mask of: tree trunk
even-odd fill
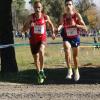
[[[13,44],[14,44],[13,36],[12,29],[13,31],[12,21],[12,17],[11,6],[12,0],[0,0],[0,14],[1,12],[0,17],[0,45]],[[5,73],[8,72],[17,72],[18,70],[18,69],[15,56],[15,52],[14,47],[10,47],[6,48],[0,49],[1,55],[1,72]]]

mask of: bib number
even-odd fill
[[[66,30],[67,36],[73,36],[77,35],[77,28],[67,28]]]
[[[44,34],[44,25],[34,25],[34,34]]]

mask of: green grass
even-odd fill
[[[14,74],[10,73],[5,73],[7,74],[2,75],[2,73],[0,73],[0,81],[6,82],[10,82],[25,83],[32,83],[36,82],[35,76],[36,74],[34,63],[34,61],[32,55],[30,51],[30,47],[28,46],[19,46],[21,47],[16,47],[15,50],[16,54],[16,58],[18,66],[19,72]],[[47,83],[49,83],[49,80],[52,83],[54,81],[54,83],[60,82],[65,83],[64,78],[66,74],[66,64],[64,58],[64,53],[62,48],[62,44],[52,44],[54,45],[48,44],[45,51],[45,63],[46,73],[49,78]],[[91,66],[100,67],[100,49],[88,48],[80,48],[79,57],[79,66],[83,68],[83,71],[87,71],[82,67],[89,67],[91,68]],[[81,41],[84,42],[93,42],[93,38],[89,37],[90,38],[85,37],[81,37]],[[26,40],[19,39],[15,39],[15,43],[27,43],[28,41],[28,39]],[[48,42],[60,42],[62,41],[61,38],[56,38],[58,39],[53,40],[50,38],[48,38]],[[56,79],[63,79],[59,81]],[[51,81],[53,77],[54,77],[53,81]],[[87,68],[87,70],[89,70],[91,69]],[[96,71],[100,69],[95,69]],[[57,82],[55,82],[56,80],[57,80]],[[72,63],[73,65],[73,60]],[[92,71],[92,69],[90,70]]]
[[[64,53],[62,49],[62,44],[52,44],[54,45],[48,44],[45,51],[45,67],[50,67],[59,66],[63,67],[61,66],[66,66],[64,58]],[[22,70],[27,69],[35,68],[33,62],[34,64],[34,61],[31,53],[30,50],[29,46],[25,46],[21,47],[17,47],[15,48],[16,52],[16,57],[19,68],[20,69]],[[80,66],[88,64],[99,65],[100,63],[99,64],[100,56],[100,51],[99,49],[89,48],[80,48],[79,55],[79,64]],[[81,41],[84,42],[93,42],[93,38],[91,37],[81,37]],[[48,42],[50,43],[51,42],[60,42],[62,41],[61,38],[56,38],[58,39],[53,40],[50,38],[48,38]],[[25,43],[29,41],[27,40],[25,41],[20,39],[16,39],[15,42],[16,43]]]

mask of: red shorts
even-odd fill
[[[32,44],[30,43],[31,52],[33,55],[39,52],[41,45],[42,44],[46,45],[46,42],[42,41],[37,42],[36,44]]]

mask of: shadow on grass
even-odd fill
[[[76,83],[73,79],[71,80],[66,80],[65,78],[67,71],[67,69],[65,68],[56,68],[50,69],[52,68],[48,69],[45,69],[45,73],[47,77],[47,78],[44,84],[47,84],[45,85],[50,84],[100,84],[100,67],[94,68],[90,67],[86,68],[88,67],[84,67],[80,68],[80,73],[81,77],[79,81],[77,82]],[[33,69],[29,70],[21,71],[20,72],[12,74],[11,73],[3,75],[0,73],[0,82],[9,82],[20,83],[33,84],[37,84],[36,79],[36,71]]]

